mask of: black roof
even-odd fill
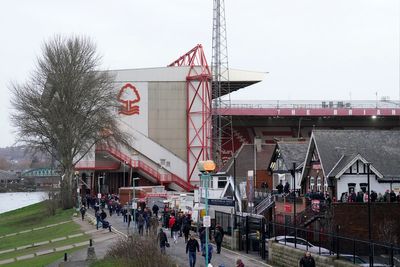
[[[304,141],[280,141],[276,144],[278,144],[279,150],[282,158],[287,169],[288,170],[292,170],[293,166],[293,163],[296,163],[296,168],[297,168],[304,163],[309,143]]]
[[[358,155],[359,155],[367,161],[386,178],[400,178],[400,131],[394,130],[389,131],[387,130],[315,130],[312,137],[315,141],[319,156],[326,175],[338,173],[342,169]]]

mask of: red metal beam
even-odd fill
[[[193,178],[197,179],[195,170],[196,170],[198,161],[203,160],[211,159],[211,87],[211,72],[209,67],[201,44],[198,45],[167,66],[189,66],[190,68],[186,79],[187,101],[187,108],[186,112],[187,116],[187,176],[189,183]]]

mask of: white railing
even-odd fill
[[[268,196],[258,204],[255,208],[255,212],[256,214],[260,214],[266,210],[274,204],[274,198],[273,198],[271,193],[268,193]]]

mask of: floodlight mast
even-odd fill
[[[212,73],[212,108],[217,110],[217,112],[213,112],[212,128],[213,150],[213,158],[218,168],[221,168],[226,161],[233,155],[234,151],[233,137],[232,116],[221,115],[221,110],[225,108],[230,108],[231,103],[230,98],[229,69],[226,31],[225,10],[224,0],[214,0],[213,9],[213,24],[212,47],[212,61],[211,65]]]

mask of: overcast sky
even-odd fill
[[[393,100],[399,100],[399,52],[400,0],[245,0],[226,0],[226,11],[230,67],[235,68],[269,72],[265,80],[259,84],[242,90],[233,95],[232,99],[294,100],[299,99],[376,99],[376,91],[379,97],[388,96]],[[0,2],[0,126],[0,147],[11,145],[14,141],[9,119],[10,108],[8,87],[11,81],[24,82],[34,67],[36,59],[40,54],[42,43],[56,34],[70,34],[87,35],[97,43],[99,52],[103,55],[103,67],[109,69],[137,68],[165,66],[198,43],[203,44],[209,61],[211,60],[212,14],[212,0],[133,0],[127,1],[83,0],[47,0],[23,1],[15,0]]]

